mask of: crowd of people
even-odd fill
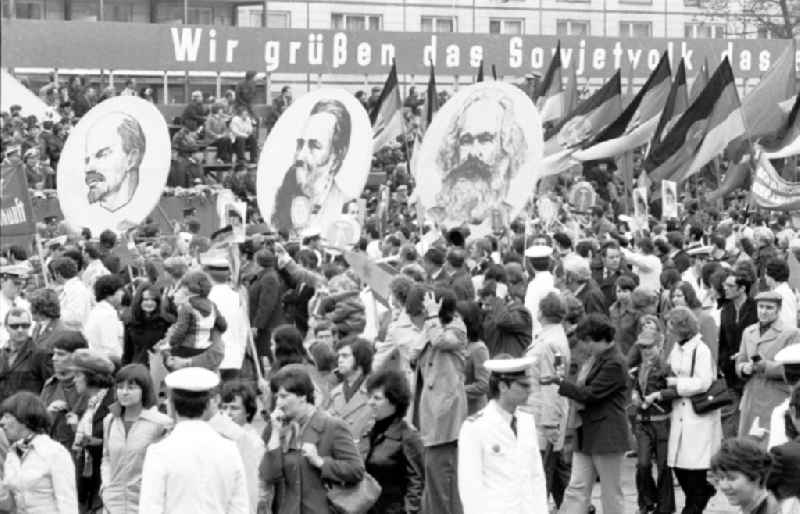
[[[599,479],[603,514],[625,513],[622,485],[626,459],[634,458],[639,513],[702,513],[718,490],[742,513],[800,513],[800,332],[799,328],[800,236],[789,215],[742,211],[737,197],[715,208],[701,202],[703,185],[689,187],[678,219],[650,219],[647,229],[632,230],[611,171],[601,166],[585,172],[598,188],[598,203],[589,213],[570,210],[561,178],[550,195],[560,206],[555,220],[520,218],[489,236],[473,237],[465,229],[441,230],[417,217],[405,143],[376,153],[372,170],[387,172],[388,206],[368,191],[363,235],[354,249],[392,276],[384,298],[368,275],[312,231],[299,240],[263,225],[238,243],[202,236],[198,220],[188,217],[172,234],[149,224],[131,232],[135,256],[112,230],[96,235],[61,224],[38,256],[19,246],[4,247],[0,296],[0,457],[3,463],[0,510],[25,513],[301,513],[354,512],[424,514],[472,513],[591,512],[592,488]],[[227,135],[253,114],[246,101],[248,77],[232,97],[232,105],[213,102],[207,113],[202,93],[186,108],[172,145],[189,160],[212,138],[221,160],[236,157],[237,167],[258,157],[247,136]],[[38,122],[11,112],[2,126],[13,142],[4,153],[5,165],[34,149],[43,161]],[[410,122],[419,117],[419,101],[405,104]],[[275,99],[278,110],[292,103],[290,89]],[[54,180],[55,163],[50,155],[45,180]],[[44,93],[60,98],[62,90],[55,86]]]

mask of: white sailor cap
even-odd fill
[[[532,258],[543,258],[551,256],[553,253],[553,248],[549,246],[543,245],[534,245],[525,250],[525,257]]]
[[[789,243],[789,248],[793,250],[796,249],[800,249],[800,238],[794,238],[796,239],[792,239]]]
[[[0,266],[0,276],[5,277],[13,277],[26,278],[32,271],[30,265],[26,262],[22,264],[12,264]]]
[[[800,364],[800,344],[793,344],[795,345],[790,345],[780,350],[775,356],[775,361],[782,364]]]
[[[200,261],[203,267],[207,268],[211,270],[230,270],[230,263],[224,256],[217,253],[212,254],[208,254],[201,257]]]
[[[502,356],[497,356],[500,358],[491,359],[484,362],[484,367],[491,372],[497,374],[525,374],[535,363],[535,359],[531,357],[511,358],[502,358]]]
[[[694,256],[711,255],[715,247],[710,245],[706,245],[704,246],[696,246],[686,250],[687,255]]]
[[[197,367],[187,367],[179,369],[168,374],[164,379],[166,386],[170,389],[176,389],[193,392],[204,392],[209,391],[216,387],[220,382],[219,376],[215,373],[205,368]]]

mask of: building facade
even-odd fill
[[[591,36],[618,38],[670,38],[675,39],[769,37],[754,21],[743,17],[734,0],[730,9],[720,10],[707,6],[720,0],[344,0],[333,2],[325,0],[263,1],[208,0],[2,0],[2,18],[53,20],[208,25],[277,29],[329,29],[349,31],[389,31],[419,33],[475,33],[479,34]],[[116,70],[62,70],[64,74],[78,73],[90,76],[96,85],[136,76],[139,83],[152,86],[163,103],[184,103],[191,90],[199,89],[208,95],[220,95],[238,81],[245,70],[239,73],[149,71],[125,69],[124,63]],[[324,83],[334,83],[353,90],[364,89],[381,84],[385,76],[325,76],[275,74],[261,84],[265,101],[288,83],[300,93]],[[34,83],[45,81],[50,69],[21,69],[14,70]],[[472,81],[473,77],[437,76],[441,87],[451,89]],[[427,77],[406,75],[400,70],[403,85],[421,84]],[[591,90],[603,82],[596,78],[581,85]],[[521,77],[498,77],[515,81]]]
[[[755,21],[743,18],[734,1],[727,11],[708,6],[716,0],[365,0],[347,0],[343,1],[309,0],[286,1],[268,0],[253,2],[230,0],[2,0],[3,18],[161,23],[179,23],[249,27],[440,32],[568,35],[624,37],[721,38],[745,34],[749,37],[767,37],[767,33],[759,28]]]

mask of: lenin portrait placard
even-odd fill
[[[152,103],[137,97],[122,96],[110,98],[97,105],[84,115],[73,129],[65,143],[58,166],[57,179],[57,194],[65,219],[74,226],[87,227],[96,235],[106,229],[121,231],[139,223],[156,207],[165,185],[170,166],[171,144],[164,116]]]

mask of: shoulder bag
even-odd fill
[[[707,391],[703,393],[698,393],[689,397],[696,414],[701,415],[706,414],[734,403],[735,397],[728,387],[724,376],[718,372],[717,376]],[[697,348],[693,350],[692,358],[690,376],[694,375]]]
[[[377,480],[365,471],[362,480],[355,485],[347,486],[337,483],[332,483],[328,485],[327,495],[328,501],[334,512],[338,514],[365,514],[377,501],[381,493],[382,489]]]

